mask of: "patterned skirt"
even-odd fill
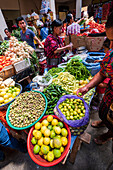
[[[107,89],[106,90],[105,94],[100,105],[99,112],[99,116],[100,118],[104,123],[107,127],[109,129],[112,131],[113,131],[113,123],[110,121],[109,120],[107,117],[110,106],[113,102],[113,89],[108,85]]]

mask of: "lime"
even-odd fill
[[[47,160],[47,155],[44,155],[44,159]]]
[[[61,153],[64,151],[64,147],[62,145],[60,149]]]
[[[41,146],[43,145],[43,140],[44,140],[42,136],[38,141],[38,145]]]
[[[36,139],[40,139],[42,137],[42,133],[39,131],[37,131],[34,136],[35,136]]]
[[[50,138],[48,137],[44,137],[43,141],[45,145],[49,145],[50,143]]]
[[[44,126],[48,126],[49,124],[49,123],[45,118],[42,122],[43,127]]]
[[[50,142],[50,147],[53,148],[54,148],[53,139],[51,139]]]
[[[56,127],[55,129],[55,133],[59,135],[61,132],[61,128],[60,127]]]
[[[53,119],[52,121],[52,125],[55,126],[58,124],[58,120],[57,119]]]
[[[53,126],[53,130],[55,131],[55,128],[58,126]]]
[[[58,122],[58,126],[61,128],[63,128],[63,123],[62,122]]]
[[[64,128],[62,128],[61,131],[62,136],[67,137],[68,133],[68,131]]]
[[[49,137],[50,135],[50,130],[48,129],[46,129],[44,133],[45,138],[46,137]]]
[[[47,118],[48,123],[49,122],[52,122],[53,118],[52,114],[51,116],[50,114]]]
[[[58,149],[54,149],[53,151],[55,158],[59,158],[61,155],[61,151]]]
[[[53,125],[49,125],[47,128],[51,131],[53,129],[52,126]]]
[[[60,148],[62,145],[61,139],[57,137],[56,136],[53,140],[53,144],[55,148]]]
[[[66,146],[68,142],[66,137],[61,137],[62,145],[65,146]]]
[[[55,133],[53,129],[51,132],[50,130],[50,138],[54,138],[56,134]]]
[[[41,129],[41,133],[44,134],[44,133],[47,128],[46,126],[42,126]]]
[[[52,151],[50,151],[47,155],[47,159],[50,163],[51,162],[54,160],[54,155]]]
[[[31,140],[32,144],[35,145],[37,144],[37,140],[34,136]]]
[[[35,129],[39,130],[41,127],[41,123],[39,122],[38,121],[35,125]]]
[[[49,151],[49,146],[43,145],[42,144],[41,149],[42,154],[46,155]]]
[[[33,130],[33,136],[35,136],[37,132],[37,130]]]
[[[40,146],[39,145],[35,145],[33,149],[34,154],[38,154],[40,150]]]

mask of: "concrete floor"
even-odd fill
[[[78,152],[76,158],[75,162],[73,165],[67,160],[66,164],[64,165],[61,164],[61,163],[55,166],[50,168],[47,168],[45,169],[47,170],[58,170],[62,169],[69,170],[113,170],[113,162],[112,145],[112,141],[110,141],[103,145],[99,146],[94,143],[93,140],[94,137],[107,131],[107,129],[105,128],[95,129],[97,128],[92,128],[91,125],[92,120],[97,120],[98,118],[98,112],[95,112],[93,109],[90,114],[90,123],[87,129],[87,131],[90,135],[91,133],[91,142],[90,144],[82,143],[81,148]],[[1,163],[0,164],[0,169],[3,170],[25,170],[38,169],[43,170],[44,168],[39,166],[32,161],[28,154],[29,153],[24,154],[14,150],[10,149],[2,148],[2,150],[4,150],[6,157],[5,161]]]

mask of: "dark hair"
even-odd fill
[[[57,20],[57,19],[53,21],[52,24],[52,29],[53,31],[54,27],[58,27],[62,25],[62,21],[61,20]]]
[[[110,48],[110,41],[107,37],[103,44],[104,47],[109,48]]]
[[[21,21],[25,19],[22,17],[18,17],[16,20],[18,26],[19,21]]]
[[[47,23],[44,23],[44,27],[47,27]]]
[[[10,32],[8,28],[5,28],[4,31],[5,33],[6,29],[9,33]]]
[[[108,28],[109,28],[113,27],[113,13],[112,11],[108,17],[105,27]]]
[[[48,9],[48,12],[52,11],[50,10],[52,9]]]
[[[67,14],[66,18],[68,23],[70,22],[70,19],[72,19],[72,14]]]
[[[63,22],[64,23],[62,24],[67,23],[67,19],[66,18]]]

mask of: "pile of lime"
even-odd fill
[[[64,151],[65,147],[68,143],[67,137],[68,133],[67,129],[65,128],[63,123],[59,121],[51,115],[49,115],[46,120],[45,118],[41,123],[39,122],[35,124],[35,129],[33,131],[33,136],[31,140],[31,141],[34,146],[33,150],[34,154],[38,154],[48,161],[51,162],[55,159],[59,158]]]
[[[62,113],[63,113],[67,120],[78,120],[84,117],[85,115],[85,109],[83,101],[81,99],[77,99],[71,98],[72,99],[67,98],[67,99],[60,104],[59,103],[59,108]]]

